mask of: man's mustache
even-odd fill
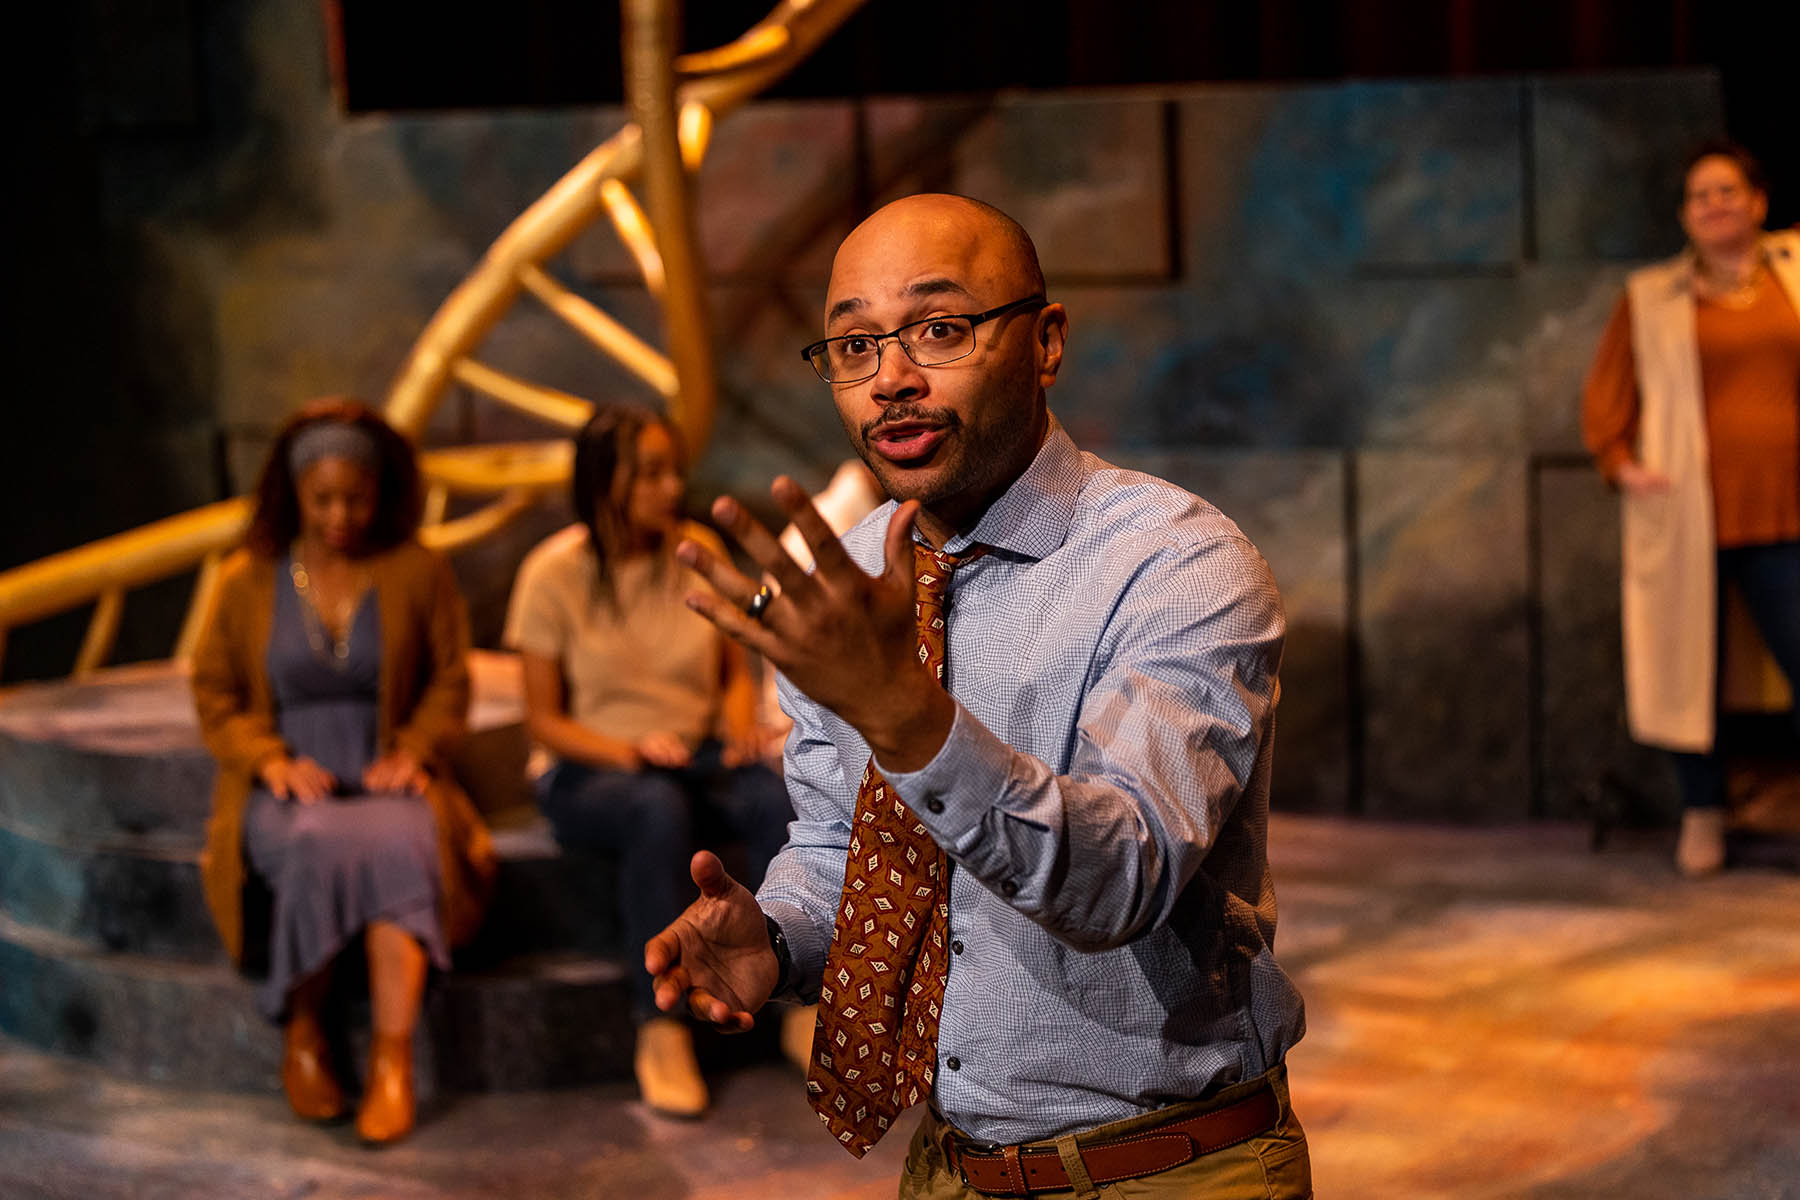
[[[860,435],[865,441],[883,426],[913,422],[927,423],[953,428],[960,425],[960,417],[955,411],[947,408],[910,404],[891,406],[861,426]]]

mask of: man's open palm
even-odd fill
[[[685,998],[693,1015],[730,1032],[745,1032],[754,1024],[753,1015],[768,999],[777,981],[780,969],[770,944],[766,918],[749,890],[731,878],[715,854],[700,850],[690,862],[690,873],[701,894],[673,923],[645,944],[644,963],[653,980],[655,1002],[661,1011],[673,1011]]]

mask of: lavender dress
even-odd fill
[[[366,593],[352,620],[347,657],[339,660],[329,643],[314,647],[301,603],[290,583],[288,562],[276,564],[275,610],[266,663],[275,701],[278,730],[294,755],[310,757],[339,779],[339,794],[311,804],[280,800],[259,784],[251,794],[246,821],[246,848],[251,865],[268,882],[274,898],[270,935],[269,976],[258,989],[257,1004],[272,1019],[282,1019],[290,988],[331,961],[372,921],[386,919],[413,934],[440,970],[449,967],[448,948],[439,913],[439,871],[435,825],[431,810],[421,796],[371,795],[360,791],[361,774],[376,757],[381,630],[373,589]]]

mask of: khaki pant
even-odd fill
[[[1237,1085],[1203,1101],[1174,1106],[1039,1145],[1055,1144],[1073,1181],[1085,1173],[1078,1156],[1079,1146],[1142,1132],[1232,1103],[1266,1082],[1274,1090],[1280,1115],[1274,1128],[1243,1143],[1205,1154],[1183,1165],[1144,1177],[1041,1194],[1063,1200],[1149,1200],[1161,1197],[1198,1198],[1202,1200],[1311,1200],[1313,1193],[1306,1136],[1291,1110],[1284,1065],[1249,1083]],[[965,1186],[945,1158],[941,1139],[952,1128],[929,1107],[909,1148],[899,1191],[900,1200],[984,1200],[985,1194]]]

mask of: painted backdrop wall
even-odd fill
[[[795,354],[813,336],[831,249],[868,203],[921,188],[967,191],[1008,209],[1036,234],[1053,293],[1072,313],[1071,355],[1051,405],[1086,449],[1164,474],[1219,503],[1260,544],[1281,580],[1292,626],[1278,756],[1277,803],[1287,808],[1475,820],[1582,814],[1608,776],[1665,805],[1661,767],[1623,738],[1617,645],[1616,508],[1579,453],[1577,389],[1591,349],[1629,265],[1674,250],[1679,156],[1722,123],[1716,78],[1691,72],[1442,82],[1233,87],[757,104],[723,124],[699,187],[725,402],[717,438],[694,479],[697,503],[723,489],[758,497],[777,471],[820,484],[846,450],[827,396]],[[343,390],[379,397],[420,327],[506,223],[624,118],[616,109],[344,117],[332,97],[315,3],[263,0],[206,14],[200,41],[139,39],[111,66],[75,79],[81,119],[49,132],[51,194],[81,200],[57,218],[85,236],[71,301],[95,302],[95,350],[79,356],[67,322],[47,322],[45,337],[66,348],[68,405],[0,483],[17,503],[60,456],[108,463],[105,486],[68,484],[8,538],[0,566],[247,488],[271,430],[303,398]],[[580,395],[649,397],[526,299],[491,336],[482,359]],[[607,230],[576,243],[557,267],[562,278],[658,339],[655,310]],[[459,563],[484,641],[496,636],[512,564],[563,513],[552,513]],[[465,395],[451,397],[429,437],[440,442],[541,437],[545,431]],[[134,603],[124,656],[166,654],[181,599],[177,586]],[[9,647],[9,673],[66,669],[74,627],[65,621]]]

